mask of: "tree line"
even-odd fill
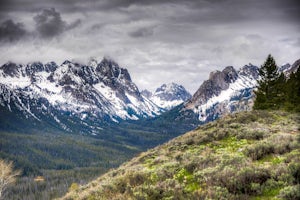
[[[300,66],[295,72],[287,73],[286,76],[283,72],[279,72],[279,69],[276,63],[274,58],[269,54],[266,60],[259,70],[260,80],[259,78],[258,83],[257,90],[255,91],[256,97],[254,104],[254,109],[259,110],[265,110],[282,109],[287,111],[300,112]]]

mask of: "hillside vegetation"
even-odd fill
[[[300,118],[299,114],[293,114],[280,111],[251,111],[230,115],[211,123],[202,126],[193,131],[187,133],[164,144],[139,155],[116,169],[110,171],[87,185],[82,186],[71,191],[63,198],[64,200],[77,199],[86,199],[90,200],[99,199],[300,199],[300,133],[299,126]]]

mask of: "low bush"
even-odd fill
[[[280,191],[279,197],[286,200],[299,200],[300,198],[300,185],[296,185],[292,186],[289,186],[285,187],[281,190]]]
[[[290,172],[294,179],[294,183],[299,184],[300,184],[300,163],[296,163],[294,162],[290,164],[288,168]]]
[[[216,176],[216,183],[221,184],[218,186],[225,187],[230,193],[235,194],[257,194],[259,193],[261,188],[260,186],[268,180],[271,176],[269,171],[263,168],[246,167],[246,168],[239,170],[238,170],[234,168],[226,167],[223,171]]]
[[[245,155],[249,157],[253,160],[258,160],[269,154],[274,152],[274,146],[271,144],[267,142],[263,141],[264,142],[257,143],[248,147],[244,150]]]
[[[264,131],[256,130],[242,130],[242,131],[238,133],[236,137],[238,138],[236,139],[240,139],[255,140],[259,140],[263,139],[266,133]]]

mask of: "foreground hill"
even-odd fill
[[[299,125],[300,119],[299,115],[282,112],[253,111],[234,114],[200,127],[151,150],[141,154],[117,169],[113,170],[87,185],[83,186],[78,189],[67,194],[63,199],[274,199],[278,198],[289,199],[300,199],[300,132]]]

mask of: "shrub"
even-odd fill
[[[234,121],[235,123],[248,124],[252,122],[254,122],[258,120],[260,118],[255,114],[257,113],[251,112],[242,112],[244,113],[239,113],[239,114],[238,118],[234,119]]]
[[[220,185],[218,186],[225,187],[230,193],[237,194],[255,194],[259,193],[261,188],[260,186],[268,180],[271,176],[268,170],[261,168],[259,168],[247,167],[243,169],[238,171],[237,169],[228,167],[225,167],[223,171],[216,176],[215,182]]]
[[[242,131],[237,134],[237,139],[242,139],[255,140],[259,140],[263,139],[266,133],[264,131],[256,130],[251,131],[245,130]]]
[[[290,164],[288,169],[289,169],[290,172],[294,179],[294,183],[299,184],[300,184],[300,163],[296,163],[294,162]]]
[[[300,199],[300,185],[296,185],[292,186],[288,186],[284,188],[281,190],[280,191],[279,197],[287,200],[296,200]]]
[[[233,199],[233,195],[229,193],[227,189],[223,187],[215,186],[211,188],[213,189],[209,191],[209,195],[207,195],[209,199],[215,199],[222,200]]]
[[[244,150],[245,155],[252,158],[252,160],[258,160],[264,157],[264,156],[274,152],[274,146],[271,144],[264,141],[265,142],[262,142],[252,145],[248,147]]]

